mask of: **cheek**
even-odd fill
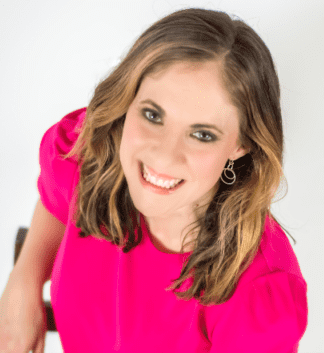
[[[123,130],[121,145],[121,153],[125,154],[127,150],[129,152],[133,149],[131,148],[136,140],[137,132],[138,134],[136,124],[132,121],[130,116],[127,116],[125,122]]]
[[[134,148],[134,147],[139,146],[144,142],[142,141],[147,141],[147,140],[149,136],[149,131],[145,131],[145,130],[141,124],[141,122],[138,117],[130,115],[126,118],[123,134],[123,139],[125,139],[125,143],[129,145]]]
[[[143,148],[143,144],[148,141],[148,137],[146,137],[144,129],[141,125],[140,121],[138,121],[138,117],[132,116],[132,114],[127,114],[123,130],[121,143],[120,150],[120,159],[122,164],[126,167],[133,159],[134,154],[140,154]]]
[[[218,180],[223,170],[224,166],[226,162],[226,159],[220,152],[215,155],[215,151],[213,154],[201,156],[200,158],[197,158],[194,164],[196,169],[197,179],[201,181],[204,180],[208,184],[215,184]]]

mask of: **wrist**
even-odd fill
[[[43,294],[43,288],[45,281],[43,282],[42,280],[38,279],[27,271],[26,269],[20,269],[19,267],[15,267],[11,273],[9,277],[9,281],[12,285],[17,286],[23,287],[25,291],[33,292],[33,296],[34,295],[42,298]]]

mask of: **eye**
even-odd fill
[[[210,137],[206,140],[204,141],[207,142],[216,140],[212,137],[212,135],[207,132],[203,131],[198,131],[197,134],[202,135],[206,135]]]
[[[142,114],[146,120],[153,124],[161,124],[158,122],[156,122],[156,119],[151,119],[147,117],[150,115],[154,115],[159,117],[159,114],[156,112],[150,109],[143,109],[142,112]],[[210,137],[208,139],[204,139],[198,138],[198,141],[205,143],[217,141],[217,137],[213,134],[207,131],[199,131],[195,133],[197,133],[200,135],[206,135]]]
[[[148,115],[152,114],[150,115],[157,115],[159,114],[155,112],[147,109],[143,109],[143,114],[146,119],[151,122],[157,124],[155,121],[155,120],[150,119],[149,120]],[[150,113],[151,114],[146,114],[146,113]]]

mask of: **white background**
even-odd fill
[[[88,0],[28,0],[0,0],[0,204],[0,294],[2,294],[13,265],[14,241],[19,226],[29,226],[38,197],[36,183],[39,172],[38,155],[40,141],[46,130],[68,113],[76,109],[87,106],[97,83],[130,47],[138,36],[155,21],[172,12],[187,7],[199,7],[222,10],[239,16],[257,31],[270,49],[277,67],[281,84],[285,142],[284,169],[289,187],[287,196],[273,206],[273,212],[298,242],[293,247],[308,286],[309,320],[306,332],[301,341],[299,353],[324,353],[323,333],[324,329],[323,291],[324,273],[323,269],[324,183],[323,143],[324,95],[324,49],[324,1],[320,0],[223,0],[212,1],[148,0]],[[47,333],[45,352],[62,352],[57,333]],[[45,287],[45,297],[49,298],[49,281]]]

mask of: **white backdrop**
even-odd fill
[[[292,244],[308,286],[309,320],[308,327],[300,345],[299,353],[324,353],[324,312],[323,308],[324,286],[323,234],[324,218],[324,165],[323,161],[324,77],[324,0],[225,0],[206,1],[164,0],[88,0],[28,0],[1,0],[0,7],[0,221],[0,293],[2,293],[13,265],[14,241],[19,226],[29,226],[38,197],[36,183],[39,172],[38,155],[40,141],[46,130],[69,112],[87,106],[97,83],[130,47],[138,36],[152,23],[171,12],[187,7],[198,7],[222,10],[239,16],[256,30],[270,49],[277,67],[281,84],[285,140],[284,170],[289,187],[287,196],[273,206],[273,213],[297,241],[296,245]],[[45,352],[62,352],[57,334],[47,334]],[[49,297],[48,282],[44,295]]]

